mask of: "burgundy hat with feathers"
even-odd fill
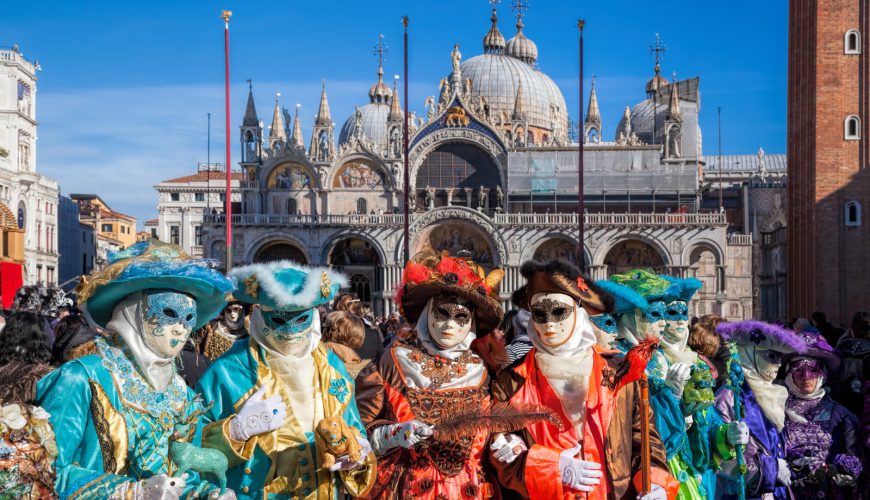
[[[797,353],[801,354],[807,351],[806,342],[792,331],[775,324],[754,320],[746,320],[735,322],[723,322],[718,325],[716,330],[725,340],[735,342],[742,345],[752,345],[776,351],[785,354]]]

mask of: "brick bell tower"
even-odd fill
[[[788,313],[790,317],[809,317],[813,311],[824,311],[831,323],[848,327],[854,312],[870,310],[870,226],[866,211],[870,210],[870,95],[868,87],[870,76],[870,26],[868,22],[869,0],[790,0],[789,20],[788,87]]]

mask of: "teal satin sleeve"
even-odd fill
[[[668,461],[680,452],[686,444],[685,419],[679,401],[675,396],[670,388],[664,385],[663,381],[650,377],[650,404],[655,414],[655,424],[665,448]]]
[[[330,350],[327,355],[327,362],[344,378],[346,383],[351,387],[350,400],[342,416],[343,420],[349,425],[355,427],[360,433],[362,437],[367,438],[365,427],[362,422],[356,403],[356,389],[354,380],[349,375],[344,364],[338,356]]]
[[[78,361],[72,361],[53,371],[40,380],[37,385],[37,403],[50,414],[49,420],[56,436],[58,455],[55,464],[57,474],[56,488],[61,498],[91,499],[106,498],[124,483],[133,481],[129,478],[114,474],[106,474],[103,467],[102,456],[90,412],[91,392],[89,383],[90,377],[84,365]]]

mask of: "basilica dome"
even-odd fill
[[[339,145],[344,144],[352,137],[357,134],[357,128],[360,127],[360,135],[363,136],[373,143],[383,148],[387,146],[387,120],[390,110],[390,106],[386,104],[375,103],[371,103],[357,108],[361,118],[357,119],[357,110],[345,121],[340,131],[339,138]]]
[[[525,62],[509,55],[493,54],[481,54],[462,62],[460,66],[463,79],[472,79],[472,95],[484,97],[489,107],[492,116],[505,116],[510,119],[514,109],[518,88],[522,85],[523,105],[530,126],[551,130],[556,123],[562,131],[568,130],[568,118],[565,100],[560,90],[550,77]]]
[[[668,108],[666,104],[661,104],[655,105],[653,99],[645,99],[631,108],[631,117],[630,119],[631,131],[635,133],[640,140],[647,144],[654,144],[663,142],[663,125],[667,117]],[[619,137],[620,132],[624,130],[625,124],[625,116],[623,116],[617,127],[615,137]],[[655,138],[653,135],[655,130]]]

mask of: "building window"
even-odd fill
[[[298,210],[298,207],[297,200],[291,198],[287,200],[287,212],[289,215],[293,215],[297,214]]]
[[[157,228],[151,228],[150,230],[152,238],[157,239]]]
[[[178,225],[170,226],[170,243],[177,245],[179,245],[180,237],[180,229]]]
[[[365,214],[367,211],[367,204],[366,199],[362,198],[359,198],[356,203],[357,211],[358,214]]]
[[[859,202],[855,201],[851,201],[845,204],[845,226],[861,226],[861,206]]]
[[[205,201],[205,194],[201,192],[198,192],[194,194],[195,201],[200,202]]]
[[[101,232],[105,233],[110,232],[112,232],[112,224],[102,224],[101,227]]]
[[[195,245],[198,246],[202,246],[202,227],[198,225],[194,227],[195,231]]]
[[[54,284],[55,279],[54,275],[55,269],[52,267],[48,267],[47,270],[47,280],[48,284]]]
[[[845,54],[861,54],[860,41],[860,33],[856,29],[851,29],[846,32],[844,41],[845,45],[844,50]]]
[[[860,140],[860,118],[856,115],[851,115],[846,118],[844,125],[844,132],[846,140]]]
[[[225,202],[226,200],[226,193],[221,193],[220,192],[219,197],[220,202]]]
[[[180,194],[176,192],[172,192],[174,193],[170,193],[170,200],[173,201],[179,201],[180,199]]]

